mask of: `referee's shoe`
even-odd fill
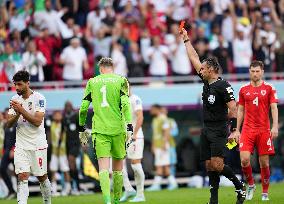
[[[237,194],[237,199],[236,204],[243,204],[245,200],[246,196],[246,187],[244,183],[242,183],[242,187],[234,192],[238,193]],[[209,202],[206,204],[219,204],[217,203],[213,203]]]
[[[246,198],[246,187],[244,183],[242,183],[242,188],[239,189],[235,191],[237,194],[237,199],[236,204],[243,204]]]

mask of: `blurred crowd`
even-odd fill
[[[157,76],[181,76],[193,74],[192,66],[187,57],[185,48],[179,36],[179,24],[181,20],[186,20],[186,28],[189,32],[194,46],[200,56],[201,60],[212,55],[217,57],[223,69],[223,73],[247,73],[249,65],[252,59],[263,60],[266,72],[279,72],[284,71],[284,28],[283,24],[284,16],[284,0],[7,0],[2,0],[0,11],[0,83],[10,83],[14,73],[20,69],[26,69],[30,72],[32,81],[43,81],[64,80],[69,81],[86,79],[96,74],[96,62],[103,56],[111,56],[115,63],[115,73],[130,77]]]

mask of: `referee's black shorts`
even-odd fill
[[[200,141],[200,157],[201,161],[210,160],[212,156],[213,157],[224,157],[225,155],[225,145],[227,142],[228,130],[227,125],[224,125],[224,123],[220,124],[216,123],[218,124],[207,125],[206,124],[202,130]]]

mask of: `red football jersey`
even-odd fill
[[[245,85],[240,89],[239,96],[239,104],[244,106],[244,118],[243,129],[246,128],[251,129],[249,130],[256,129],[261,129],[265,130],[270,129],[270,121],[269,116],[270,104],[273,103],[277,103],[278,101],[276,90],[271,84],[264,82],[258,87],[253,87],[250,83]]]

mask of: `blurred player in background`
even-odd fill
[[[163,110],[163,107],[157,104],[156,104],[151,107],[150,112],[151,115],[154,116],[152,123],[152,128],[153,132],[152,139],[152,152],[154,153],[155,161],[154,165],[155,167],[156,173],[153,184],[145,190],[150,191],[156,191],[161,190],[161,184],[163,176],[168,177],[169,187],[171,186],[176,187],[176,181],[174,176],[170,175],[170,122]],[[174,189],[173,187],[168,189]]]
[[[16,197],[16,193],[13,187],[12,182],[11,175],[9,175],[9,165],[14,162],[14,151],[16,139],[16,124],[9,128],[6,128],[7,126],[8,113],[9,109],[7,108],[4,113],[2,123],[3,121],[2,125],[4,125],[4,135],[3,152],[4,153],[1,161],[0,168],[0,174],[4,182],[8,189],[8,193],[4,198],[8,200]]]
[[[256,187],[254,181],[252,173],[252,168],[250,162],[250,158],[254,151],[255,146],[259,155],[259,163],[261,171],[262,189],[262,201],[269,200],[268,192],[270,176],[269,161],[269,156],[275,154],[273,143],[273,141],[278,135],[278,111],[277,104],[278,100],[275,88],[271,84],[267,83],[262,79],[264,72],[264,64],[260,61],[253,61],[250,66],[249,72],[251,81],[240,89],[239,96],[239,101],[237,121],[237,130],[238,134],[236,140],[240,136],[239,143],[240,154],[242,169],[244,175],[248,183],[248,189],[246,199],[251,201]],[[269,109],[271,109],[272,121],[273,121],[271,131],[270,128]],[[240,129],[243,121],[241,136],[240,135]]]
[[[59,111],[54,111],[53,114],[53,120],[51,123],[50,131],[52,150],[51,160],[49,166],[50,166],[50,170],[52,174],[52,194],[53,196],[57,196],[59,195],[57,191],[57,183],[56,174],[60,169],[60,172],[64,173],[64,187],[61,192],[61,195],[65,196],[70,194],[71,192],[70,176],[69,171],[69,167],[67,158],[66,145],[66,133],[63,128],[62,119],[62,113]]]
[[[124,77],[114,74],[114,66],[112,58],[102,58],[98,64],[101,75],[90,79],[86,86],[84,96],[79,113],[79,135],[82,145],[86,145],[88,141],[88,133],[85,128],[86,119],[89,106],[92,101],[94,113],[92,121],[92,137],[99,165],[99,175],[101,188],[105,204],[111,204],[109,171],[110,161],[112,157],[113,179],[114,204],[118,204],[121,197],[123,182],[123,175],[122,171],[123,167],[123,160],[126,155],[126,151],[125,147],[128,133],[129,137],[133,137],[133,131],[131,112],[131,108],[129,100],[129,85],[127,79]],[[134,138],[129,138],[130,142]]]
[[[179,132],[177,124],[174,118],[172,118],[168,117],[168,112],[167,108],[163,107],[162,106],[162,111],[167,117],[169,121],[170,129],[170,136],[169,140],[170,148],[170,175],[175,178],[176,172],[177,157],[176,148],[176,144],[175,137],[177,137]],[[175,183],[169,184],[168,189],[169,190],[173,190],[179,187],[176,181]]]
[[[142,129],[143,119],[143,111],[142,102],[140,98],[136,95],[130,93],[130,101],[132,110],[133,128],[134,126],[133,136],[134,142],[130,144],[127,150],[127,158],[131,160],[131,166],[133,170],[137,193],[136,193],[135,189],[131,186],[128,176],[127,171],[126,161],[124,162],[123,177],[123,182],[125,190],[123,197],[119,200],[124,203],[129,197],[136,196],[129,202],[141,202],[145,201],[144,192],[144,183],[145,177],[141,162],[143,157],[144,141],[144,137]]]
[[[29,196],[28,179],[31,173],[32,174],[37,177],[40,183],[40,188],[43,199],[43,203],[47,204],[51,204],[51,185],[47,175],[47,143],[44,125],[44,118],[46,107],[46,101],[44,96],[37,92],[33,91],[29,88],[30,74],[26,71],[22,70],[17,72],[13,77],[13,81],[16,89],[17,95],[13,96],[10,102],[9,116],[7,122],[7,126],[8,128],[13,126],[13,124],[17,123],[16,136],[16,146],[14,156],[15,172],[18,176],[17,199],[18,204],[26,204]]]
[[[78,195],[81,189],[79,183],[80,185],[79,175],[76,163],[76,159],[80,156],[80,152],[81,148],[80,145],[79,134],[77,129],[78,121],[78,114],[74,109],[72,103],[68,100],[65,104],[64,108],[63,119],[63,127],[66,134],[66,140],[67,154],[70,171],[71,179],[72,177],[73,182],[75,182],[75,188],[73,188],[71,193],[75,195]]]

